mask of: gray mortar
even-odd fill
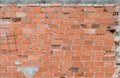
[[[117,9],[115,10],[119,12],[118,20],[118,24],[115,28],[116,31],[114,35],[115,35],[114,38],[115,42],[120,42],[120,6],[119,5],[115,8]],[[115,46],[115,51],[117,56],[116,57],[116,63],[120,63],[120,46],[116,47]],[[119,75],[118,75],[120,72],[120,66],[117,66],[117,68],[114,73],[112,77],[113,78],[119,78]],[[116,33],[117,33],[117,34],[116,35]]]
[[[32,78],[34,73],[38,71],[40,69],[36,66],[21,66],[17,68],[18,73],[19,72],[23,72],[26,77],[28,78]]]

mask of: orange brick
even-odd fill
[[[8,56],[8,60],[10,61],[14,61],[18,59],[17,58],[16,56]]]
[[[94,74],[95,73],[85,73],[85,77],[92,77]]]
[[[92,45],[94,43],[93,40],[84,40],[84,45]]]
[[[95,77],[104,77],[106,75],[102,72],[97,72],[96,74],[95,72]]]
[[[53,56],[51,58],[50,56],[50,61],[59,61],[59,57]]]
[[[89,51],[93,48],[91,46],[82,46],[82,51]]]
[[[95,6],[96,12],[104,12],[105,8],[103,7],[98,7],[100,6],[96,7]]]
[[[96,12],[96,9],[93,7],[85,7],[85,12]]]
[[[76,9],[75,7],[75,12],[83,12],[84,10],[84,8],[82,7],[77,7]]]
[[[104,62],[95,62],[95,66],[104,66]]]
[[[52,40],[51,43],[51,45],[60,45],[64,42],[61,40]]]
[[[100,16],[100,18],[107,19],[113,18],[113,17],[112,13],[101,13]]]
[[[76,50],[80,51],[81,49],[81,47],[79,46],[72,46],[72,50]]]
[[[90,56],[82,56],[81,59],[83,61],[90,61],[91,60]]]
[[[33,21],[33,22],[38,23],[42,22],[42,19],[38,18],[34,18]]]
[[[103,50],[103,47],[101,46],[93,46],[93,50]]]
[[[38,61],[40,57],[38,56],[40,55],[33,55],[35,56],[32,55],[28,57],[30,61]]]
[[[41,8],[39,7],[31,7],[31,11],[34,12],[41,12]]]
[[[72,58],[71,56],[71,61],[80,61],[80,57],[78,56],[73,56]]]
[[[51,12],[55,9],[47,7],[46,8],[42,8],[42,12]]]
[[[94,63],[95,62],[85,62],[85,66],[91,67],[95,66]]]
[[[106,7],[105,10],[109,12],[115,12],[115,8],[111,7]]]

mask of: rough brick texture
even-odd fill
[[[65,7],[59,6],[37,6],[33,5],[25,6],[9,5],[9,8],[8,5],[4,5],[0,7],[0,78],[26,78],[23,72],[19,72],[18,73],[17,68],[21,66],[35,66],[39,67],[39,70],[33,74],[33,78],[111,78],[116,68],[115,67],[114,63],[115,59],[115,55],[112,50],[114,42],[114,38],[113,34],[111,30],[114,29],[116,19],[114,14],[116,6],[88,6],[83,6],[79,5],[75,6],[75,5],[70,7],[67,4]]]

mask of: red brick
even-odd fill
[[[28,12],[27,14],[26,12],[26,17],[36,17],[36,13],[32,12]]]
[[[35,18],[34,17],[33,22],[38,23],[42,22],[42,19],[40,18]]]
[[[104,12],[105,7],[104,9],[104,7],[98,7],[100,6],[96,7],[95,6],[96,12]]]
[[[101,13],[100,16],[100,18],[107,19],[113,18],[113,17],[112,13]]]
[[[94,63],[95,62],[85,62],[85,66],[86,66],[90,67],[95,66]]]
[[[63,8],[64,12],[73,12],[74,10],[74,8],[65,7],[67,8]]]
[[[93,77],[94,73],[85,73],[85,77]]]
[[[93,48],[91,46],[82,46],[82,51],[89,51]]]
[[[89,13],[88,16],[88,18],[95,18],[93,19],[98,18],[99,18],[99,14],[97,13]]]
[[[111,7],[106,7],[105,10],[109,12],[115,12],[115,8]]]
[[[7,17],[15,17],[15,13],[13,12],[6,12],[5,15]]]
[[[38,56],[36,55],[33,56],[32,54],[30,57],[29,55],[29,60],[32,61],[38,61],[39,59],[39,54]]]
[[[93,48],[92,46],[93,50],[103,50],[103,47],[101,46],[93,46]]]
[[[2,11],[0,14],[0,17],[4,17],[4,13]]]
[[[0,77],[3,78],[7,77],[14,78],[25,78],[24,74],[20,72],[17,72],[16,64],[13,62],[17,60],[21,62],[20,66],[37,66],[39,67],[39,71],[34,73],[33,77],[40,78],[38,77],[43,77],[47,78],[56,77],[64,78],[64,76],[68,77],[69,78],[73,77],[78,78],[89,78],[93,77],[98,78],[102,77],[105,78],[111,78],[116,69],[114,66],[115,58],[115,54],[111,51],[113,47],[114,41],[114,35],[108,31],[108,26],[113,26],[118,17],[116,14],[113,18],[115,11],[115,6],[93,6],[88,7],[86,6],[82,6],[78,4],[65,4],[63,8],[61,4],[53,4],[49,7],[48,5],[46,6],[43,5],[39,6],[35,4],[24,4],[24,6],[17,6],[16,4],[12,4],[7,7],[7,5],[1,6],[0,11],[1,22],[0,29],[1,27],[0,41],[1,39],[0,46],[0,60],[2,60],[0,63],[1,67],[0,68]],[[6,38],[6,33],[15,33],[15,39],[12,39],[13,37]],[[20,20],[16,21],[17,18],[21,19]]]
[[[75,50],[80,51],[81,49],[81,47],[79,46],[72,46],[72,50]]]
[[[82,56],[81,59],[83,61],[90,61],[91,60],[90,56]]]
[[[39,7],[31,7],[31,11],[34,12],[41,12],[41,8]]]
[[[95,62],[95,66],[104,66],[104,62]]]
[[[18,11],[19,9],[16,7],[11,7],[11,11],[14,12]]]
[[[71,61],[80,61],[80,57],[78,56],[73,56],[72,58],[71,56]]]
[[[50,56],[50,61],[59,61],[59,57],[53,56],[51,58]]]
[[[92,45],[94,43],[93,40],[84,40],[84,45]]]
[[[42,12],[52,12],[53,10],[53,8],[45,7],[47,8],[42,8]]]
[[[96,75],[94,76],[99,77],[104,77],[106,75],[102,72],[98,72],[94,74]]]
[[[84,10],[84,8],[82,7],[77,7],[76,9],[75,7],[75,12],[83,12]]]
[[[96,12],[96,9],[93,7],[85,7],[85,12]]]
[[[51,43],[51,45],[60,45],[64,42],[61,40],[52,40]]]

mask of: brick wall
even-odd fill
[[[117,23],[117,21],[116,6],[114,5],[104,5],[106,6],[100,5],[93,6],[91,5],[66,5],[63,7],[60,5],[39,5],[35,4],[23,5],[16,5],[12,4],[14,5],[1,5],[0,8],[0,78],[28,78],[33,76],[33,78],[111,78],[116,68],[114,63],[115,61],[115,56],[113,48],[114,40],[113,31],[114,33],[114,27]]]

